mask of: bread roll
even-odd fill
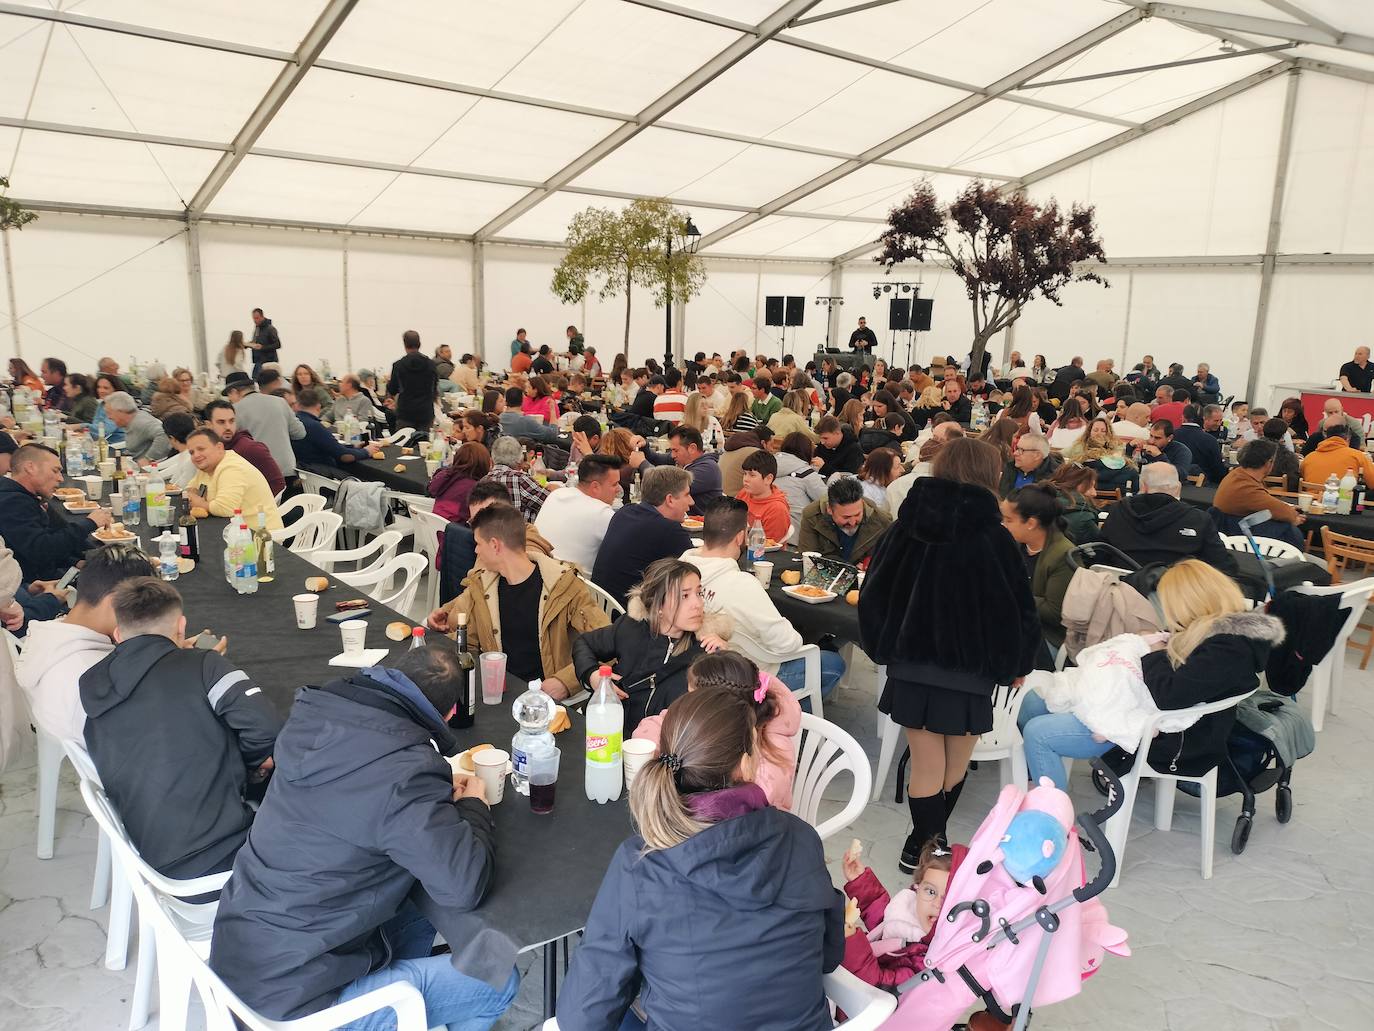
[[[785,570],[780,575],[781,582],[786,585],[793,586],[799,584],[801,580],[801,572],[797,570]]]
[[[853,606],[857,606],[859,599],[859,590],[853,589],[846,594],[846,601]]]
[[[307,591],[320,592],[329,588],[329,581],[327,577],[319,576],[312,576],[305,579],[305,587]]]
[[[467,773],[475,773],[475,766],[472,757],[475,753],[493,748],[490,743],[483,743],[474,746],[454,757],[451,763],[457,771]]]
[[[385,633],[387,638],[393,641],[398,642],[402,641],[411,636],[411,627],[406,623],[399,621],[393,621],[386,626]]]
[[[555,706],[555,711],[549,727],[551,733],[556,734],[564,730],[571,729],[571,722],[566,708],[561,705]]]

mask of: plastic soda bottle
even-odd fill
[[[623,787],[622,751],[624,712],[621,702],[614,689],[611,667],[603,665],[598,672],[597,689],[586,710],[586,758],[585,785],[587,798],[602,804],[619,798]]]

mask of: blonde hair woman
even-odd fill
[[[1063,454],[1065,462],[1077,463],[1090,469],[1097,475],[1097,490],[1133,489],[1138,479],[1138,465],[1126,455],[1124,442],[1115,435],[1110,422],[1104,415],[1093,419],[1079,438]]]
[[[728,433],[748,431],[757,428],[758,423],[750,410],[750,398],[746,391],[731,394],[729,403],[724,414],[720,420],[723,429]]]
[[[781,439],[794,432],[801,432],[814,442],[819,439],[811,428],[807,417],[810,410],[810,403],[803,391],[791,390],[784,395],[781,408],[770,417],[767,424],[769,429]]]
[[[239,330],[235,330],[230,333],[229,339],[216,362],[218,375],[221,380],[227,377],[230,372],[239,371],[245,372],[249,369],[243,332]]]
[[[624,841],[613,857],[591,911],[581,947],[576,950],[558,1005],[558,1027],[571,1031],[640,1026],[625,1020],[641,989],[650,1027],[773,1027],[817,1031],[833,1027],[820,982],[822,971],[833,968],[844,955],[843,896],[831,886],[819,838],[801,819],[768,805],[766,793],[753,780],[760,752],[756,716],[748,696],[728,688],[702,687],[673,703],[663,721],[659,755],[639,770],[629,796],[637,834]],[[784,901],[740,905],[737,900],[757,898],[764,883]],[[694,926],[710,926],[710,935],[692,934]]]
[[[863,402],[857,397],[845,403],[838,416],[841,423],[850,426],[856,437],[863,429],[865,410]]]
[[[620,472],[621,498],[623,504],[630,501],[631,485],[638,470],[631,463],[631,457],[637,450],[634,435],[627,429],[620,427],[613,427],[603,434],[598,449],[599,453],[616,457],[622,461]]]
[[[721,423],[713,413],[712,405],[698,393],[692,392],[686,400],[682,423],[695,428],[702,434],[703,440],[708,450],[717,451],[723,449],[725,432]]]
[[[1154,636],[1154,650],[1141,657],[1141,669],[1146,687],[1159,710],[1178,710],[1242,695],[1256,689],[1272,648],[1284,639],[1282,621],[1257,610],[1249,611],[1235,582],[1204,562],[1190,558],[1167,569],[1157,585],[1157,596],[1167,625],[1165,634]],[[1090,758],[1103,754],[1115,743],[1098,739],[1089,725],[1100,712],[1086,699],[1067,712],[1052,713],[1034,691],[1025,698],[1018,720],[1025,743],[1030,777],[1048,776],[1061,788],[1065,782],[1062,758]],[[1236,717],[1234,707],[1204,716],[1180,733],[1159,734],[1146,744],[1152,768],[1185,776],[1202,776],[1227,756],[1227,741]],[[1115,742],[1129,751],[1142,745],[1139,740]]]

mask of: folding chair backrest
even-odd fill
[[[798,765],[793,787],[793,812],[812,825],[823,840],[847,828],[864,809],[870,797],[872,774],[866,752],[847,731],[817,716],[803,712],[798,750]],[[820,808],[826,791],[835,778],[845,771],[852,773],[854,781],[853,792],[840,812],[822,821],[819,817]]]
[[[1374,541],[1334,532],[1327,526],[1321,526],[1322,549],[1333,584],[1341,584],[1346,578],[1364,576],[1374,573]]]

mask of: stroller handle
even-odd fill
[[[1124,804],[1124,794],[1122,785],[1117,775],[1097,757],[1092,762],[1092,767],[1109,785],[1107,804],[1094,813],[1078,815],[1077,822],[1098,853],[1100,864],[1097,875],[1090,881],[1073,891],[1074,898],[1081,903],[1104,892],[1116,875],[1117,861],[1114,851],[1103,829],[1105,822],[1120,811]]]
[[[1109,560],[1110,564],[1132,571],[1137,571],[1141,568],[1140,564],[1115,547],[1103,541],[1091,541],[1078,545],[1069,551],[1066,556],[1067,564],[1074,570],[1091,566],[1096,563]]]

